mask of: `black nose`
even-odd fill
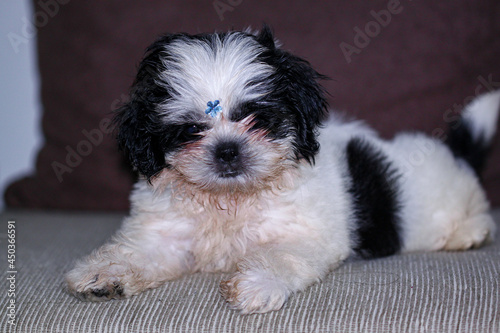
[[[231,142],[225,142],[216,147],[215,154],[216,159],[220,162],[227,164],[231,164],[237,162],[239,158],[240,153],[239,152],[239,146],[237,143]]]
[[[243,160],[241,151],[240,146],[237,142],[221,142],[215,149],[214,153],[214,157],[216,169],[220,177],[229,178],[236,177],[242,173],[244,168],[243,165]]]

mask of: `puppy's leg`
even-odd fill
[[[83,300],[98,301],[113,299],[126,298],[139,293],[146,289],[157,287],[167,280],[172,280],[190,271],[193,265],[193,259],[189,252],[190,240],[185,231],[170,225],[164,222],[151,220],[144,216],[127,219],[122,228],[110,243],[106,244],[76,264],[74,268],[65,277],[68,291]]]
[[[320,247],[299,242],[296,243],[266,246],[244,258],[237,266],[237,271],[226,281],[221,281],[221,294],[228,302],[232,308],[241,310],[243,314],[254,313],[263,313],[280,309],[291,293],[303,290],[310,285],[318,281],[326,275],[328,271],[339,264],[344,257],[339,257],[336,262],[329,262],[326,258],[331,258]]]

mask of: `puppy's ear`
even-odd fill
[[[295,139],[294,146],[297,158],[305,158],[309,163],[314,163],[314,157],[319,149],[319,144],[317,140],[317,130],[322,121],[326,118],[327,112],[327,103],[323,87],[319,84],[319,80],[328,79],[327,77],[322,75],[315,71],[307,61],[278,48],[274,39],[272,32],[268,26],[264,26],[262,30],[255,38],[268,50],[262,54],[262,60],[275,68],[275,73],[272,79],[276,87],[272,97],[285,104],[289,114],[287,116],[292,122],[294,128]]]
[[[165,155],[166,144],[165,139],[165,133],[166,129],[161,120],[157,110],[158,105],[171,96],[165,87],[158,84],[159,75],[165,70],[162,60],[162,54],[175,35],[165,35],[154,42],[147,50],[144,58],[141,62],[130,95],[130,102],[118,109],[115,118],[115,124],[118,129],[117,137],[120,148],[124,151],[133,167],[149,180],[166,166]]]
[[[164,154],[158,133],[158,120],[153,112],[142,109],[139,103],[132,101],[118,109],[115,119],[115,122],[118,128],[118,133],[117,137],[120,148],[124,151],[134,169],[144,176],[149,180],[166,166]]]
[[[276,41],[275,41],[273,33],[271,29],[268,25],[264,24],[262,28],[258,34],[256,35],[258,42],[268,49],[273,50],[276,48]]]

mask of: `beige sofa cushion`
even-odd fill
[[[1,215],[5,232],[6,221],[10,218],[16,220],[16,279],[15,283],[16,329],[10,326],[4,308],[0,321],[1,332],[187,332],[493,332],[500,332],[500,240],[479,250],[448,253],[421,253],[395,256],[371,261],[349,261],[326,277],[323,282],[291,297],[282,310],[266,314],[242,315],[228,308],[218,291],[219,281],[225,277],[221,274],[194,274],[127,300],[92,303],[82,302],[62,291],[62,276],[71,266],[73,261],[88,253],[107,240],[120,225],[120,215],[19,213],[10,212]],[[1,304],[6,305],[11,299],[5,291],[0,296]],[[4,284],[7,270],[2,260],[2,279]],[[2,253],[6,253],[6,243],[2,241]],[[496,211],[496,220],[500,223],[500,211]]]

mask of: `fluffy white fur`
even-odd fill
[[[228,39],[223,42],[218,38],[214,38],[212,43],[216,44],[214,52],[206,43],[198,41],[174,41],[168,48],[170,56],[165,59],[166,70],[161,75],[161,84],[166,85],[173,94],[172,98],[166,101],[162,107],[163,115],[167,121],[171,118],[190,117],[197,115],[205,118],[203,112],[206,107],[207,101],[218,99],[224,102],[223,111],[230,110],[243,101],[255,99],[267,93],[269,89],[265,80],[272,72],[272,67],[254,60],[262,52],[262,48],[256,41],[236,35],[229,35]]]
[[[131,196],[132,210],[112,240],[79,262],[66,276],[68,289],[80,298],[94,301],[131,296],[187,274],[197,272],[233,272],[232,276],[221,284],[221,292],[232,308],[239,309],[243,313],[265,312],[280,309],[289,296],[318,281],[353,253],[353,204],[346,177],[348,170],[345,154],[345,146],[351,137],[363,137],[384,153],[401,174],[400,191],[403,251],[466,250],[492,239],[495,228],[484,192],[472,171],[455,159],[443,143],[420,134],[402,134],[389,141],[383,140],[361,122],[345,122],[333,115],[321,131],[319,138],[321,148],[314,165],[292,158],[292,138],[271,141],[264,132],[248,130],[252,119],[235,122],[229,121],[229,115],[237,100],[253,99],[267,90],[264,78],[273,69],[253,62],[261,48],[252,40],[236,38],[217,48],[219,53],[214,53],[199,42],[174,44],[170,51],[175,57],[176,68],[169,63],[162,82],[174,90],[173,97],[162,105],[161,110],[167,122],[191,116],[211,124],[202,134],[203,139],[167,155],[166,159],[171,165],[150,181],[142,179],[136,184]],[[241,144],[242,153],[249,162],[244,175],[228,179],[217,177],[211,166],[210,153],[216,144],[229,138]],[[492,119],[497,116],[500,94],[496,93],[487,98],[495,103],[476,102],[467,111],[467,117]],[[212,120],[202,113],[207,101],[218,98],[223,102],[223,116]]]
[[[498,121],[499,112],[495,112],[496,108],[500,105],[500,93],[492,91],[476,98],[467,106],[463,113],[464,119],[469,121],[472,125],[474,138],[478,138],[483,134],[485,142],[491,141],[496,131],[496,125]]]
[[[112,241],[78,264],[67,276],[70,289],[85,294],[92,290],[114,288],[113,282],[123,285],[122,295],[127,297],[185,274],[200,271],[237,271],[231,279],[222,283],[223,294],[233,307],[240,309],[245,313],[278,310],[291,293],[298,291],[317,281],[351,254],[350,233],[350,206],[342,176],[346,168],[341,147],[351,135],[368,135],[398,163],[405,164],[411,154],[427,144],[433,147],[420,163],[412,165],[405,175],[405,184],[402,193],[405,203],[403,212],[405,251],[462,250],[479,245],[494,235],[494,222],[488,214],[488,204],[477,180],[469,171],[460,167],[442,143],[419,135],[401,135],[391,142],[382,142],[358,124],[342,124],[333,120],[323,129],[321,137],[322,148],[314,168],[303,163],[285,189],[265,191],[262,195],[223,207],[207,206],[185,198],[168,188],[157,191],[143,179],[137,184],[131,198],[133,205],[131,214]]]

